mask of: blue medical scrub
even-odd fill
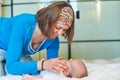
[[[59,57],[58,56],[59,43],[59,39],[57,36],[55,39],[51,40],[47,38],[41,43],[37,49],[32,49],[31,44],[31,39],[35,28],[36,22],[36,15],[32,14],[30,14],[24,13],[10,18],[0,17],[0,49],[4,49],[2,50],[6,51],[5,57],[6,63],[6,68],[8,72],[8,73],[13,74],[19,75],[26,74],[37,74],[40,72],[37,69],[37,61],[27,62],[21,62],[20,60],[22,55],[27,55],[34,54],[39,51],[45,49],[46,49],[47,53],[47,57],[48,59],[53,58]]]

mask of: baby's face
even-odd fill
[[[81,78],[82,77],[85,75],[86,75],[86,68],[82,61],[77,59],[69,59],[71,60],[67,61],[67,63],[69,74],[68,76],[71,77]]]

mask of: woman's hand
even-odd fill
[[[57,73],[63,72],[63,71],[67,69],[66,62],[65,63],[62,59],[62,57],[60,57],[51,59],[45,61],[43,65],[43,69]]]

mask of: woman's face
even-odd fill
[[[61,35],[65,34],[66,31],[71,27],[73,20],[73,13],[70,7],[64,7],[61,11],[60,15],[57,20],[54,26],[53,37],[54,38],[58,36],[63,36]]]

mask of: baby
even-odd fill
[[[76,59],[71,59],[67,61],[66,60],[66,64],[68,68],[68,70],[64,71],[63,74],[67,77],[81,78],[87,76],[88,74],[87,69],[85,65],[82,60]],[[38,80],[42,80],[42,76],[44,76],[40,74],[40,76],[36,76],[25,74],[27,75],[23,75],[23,80],[33,80],[37,79]],[[47,71],[47,72],[51,74],[51,72]],[[41,72],[42,74],[42,71]]]

